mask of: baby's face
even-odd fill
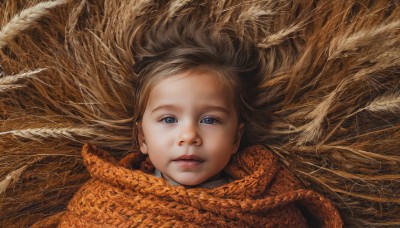
[[[138,124],[139,128],[139,142],[142,153],[148,154],[154,166],[162,173],[165,178],[169,178],[183,185],[193,186],[203,182],[219,173],[227,164],[232,154],[236,152],[238,148],[244,125],[238,123],[238,117],[235,109],[233,92],[222,83],[214,73],[206,72],[191,71],[186,73],[175,75],[162,80],[156,84],[152,91],[142,119]]]

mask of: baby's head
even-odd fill
[[[167,29],[148,39],[144,46],[148,50],[138,61],[136,68],[140,81],[136,92],[135,133],[134,137],[141,152],[148,155],[152,163],[166,178],[187,186],[197,185],[219,174],[228,163],[232,155],[236,153],[241,145],[242,136],[247,124],[251,122],[250,115],[251,109],[250,100],[256,89],[252,85],[256,84],[260,73],[258,66],[259,56],[253,47],[246,44],[240,39],[231,34],[229,30],[209,29],[197,30],[190,27],[182,31]]]

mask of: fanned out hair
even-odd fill
[[[114,1],[70,0],[43,1],[39,0],[4,0],[0,5],[0,227],[29,226],[37,220],[65,209],[67,203],[73,194],[89,177],[82,164],[80,149],[83,143],[89,142],[110,151],[117,157],[136,150],[132,142],[133,121],[141,113],[135,102],[138,96],[136,89],[146,68],[162,57],[162,51],[169,49],[174,42],[179,50],[194,43],[205,44],[214,34],[229,37],[235,49],[242,48],[242,53],[258,57],[237,56],[236,66],[228,68],[234,72],[243,64],[239,71],[258,76],[241,82],[255,88],[246,103],[254,110],[248,132],[248,144],[257,143],[268,147],[307,186],[325,195],[333,201],[340,211],[347,227],[395,227],[400,225],[400,172],[400,118],[400,3],[392,0],[349,0],[329,1],[325,0],[243,1],[236,0],[204,1],[175,0],[171,1],[131,0]],[[222,48],[212,53],[223,56],[233,56]],[[223,57],[212,64],[224,65]],[[240,62],[246,58],[255,62]],[[228,44],[215,45],[220,48]]]
[[[135,103],[136,112],[132,113],[134,122],[140,121],[144,112],[152,89],[156,83],[165,78],[189,71],[210,71],[216,73],[216,80],[222,80],[234,94],[235,104],[240,121],[245,123],[244,135],[239,148],[261,143],[266,139],[265,131],[268,127],[268,120],[261,110],[262,106],[257,103],[257,96],[262,92],[258,87],[264,77],[263,70],[266,61],[249,37],[244,36],[238,37],[235,31],[226,26],[222,27],[206,24],[202,24],[204,12],[197,10],[167,22],[154,19],[148,22],[152,29],[145,30],[142,36],[131,37],[135,45],[127,44],[126,47],[130,47],[135,56],[135,63],[134,70],[138,78]],[[137,145],[136,128],[134,124],[133,146]]]

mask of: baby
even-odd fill
[[[173,30],[168,30],[163,34],[170,39],[153,41],[150,49],[159,50],[150,58],[146,52],[146,57],[137,61],[143,63],[136,69],[141,80],[138,86],[137,95],[135,122],[136,141],[142,153],[148,155],[152,163],[156,167],[155,175],[165,178],[172,185],[199,186],[210,188],[230,182],[230,177],[221,172],[228,163],[232,155],[238,151],[243,133],[252,131],[251,126],[260,127],[263,123],[257,123],[249,118],[251,111],[254,119],[257,110],[251,106],[254,101],[252,97],[257,91],[257,87],[250,89],[248,85],[256,85],[261,78],[262,60],[254,47],[247,45],[227,30],[223,31],[211,30],[198,30],[192,27],[187,27],[182,34]]]
[[[244,125],[240,120],[235,101],[236,96],[234,87],[224,82],[219,72],[203,67],[176,74],[161,80],[152,88],[147,104],[142,117],[138,122],[139,144],[141,152],[148,155],[152,163],[170,183],[176,183],[191,186],[200,184],[210,179],[214,180],[214,188],[216,182],[221,184],[228,183],[218,177],[222,170],[229,162],[231,155],[237,152],[243,131]]]
[[[261,84],[265,62],[262,56],[247,38],[238,36],[228,29],[219,28],[195,27],[195,23],[187,23],[183,20],[182,25],[161,26],[157,33],[151,34],[136,42],[139,48],[133,51],[136,55],[134,70],[138,76],[134,121],[134,139],[139,151],[128,155],[118,162],[105,151],[93,145],[84,145],[82,152],[85,164],[92,177],[74,196],[60,222],[59,227],[135,227],[139,226],[188,227],[206,226],[229,227],[304,227],[322,222],[325,227],[340,227],[342,222],[337,211],[329,200],[311,190],[303,189],[299,181],[286,169],[279,164],[275,156],[263,147],[253,145],[262,143],[267,128],[266,119],[260,111],[260,92],[257,86]]]

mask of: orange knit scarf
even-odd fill
[[[306,227],[307,222],[299,208],[305,209],[323,223],[325,227],[342,227],[342,221],[337,211],[331,202],[314,191],[303,189],[297,180],[285,169],[280,167],[272,154],[260,146],[250,147],[234,156],[225,170],[235,181],[222,186],[211,189],[197,188],[186,188],[182,186],[172,186],[163,179],[159,178],[140,170],[131,170],[125,167],[139,162],[138,156],[130,154],[118,163],[106,152],[91,145],[85,145],[82,152],[85,164],[91,175],[92,179],[82,186],[69,203],[67,210],[62,217],[58,227],[105,227],[168,226],[191,227],[204,226],[241,227],[245,226],[270,227]],[[138,163],[145,164],[144,160]]]

